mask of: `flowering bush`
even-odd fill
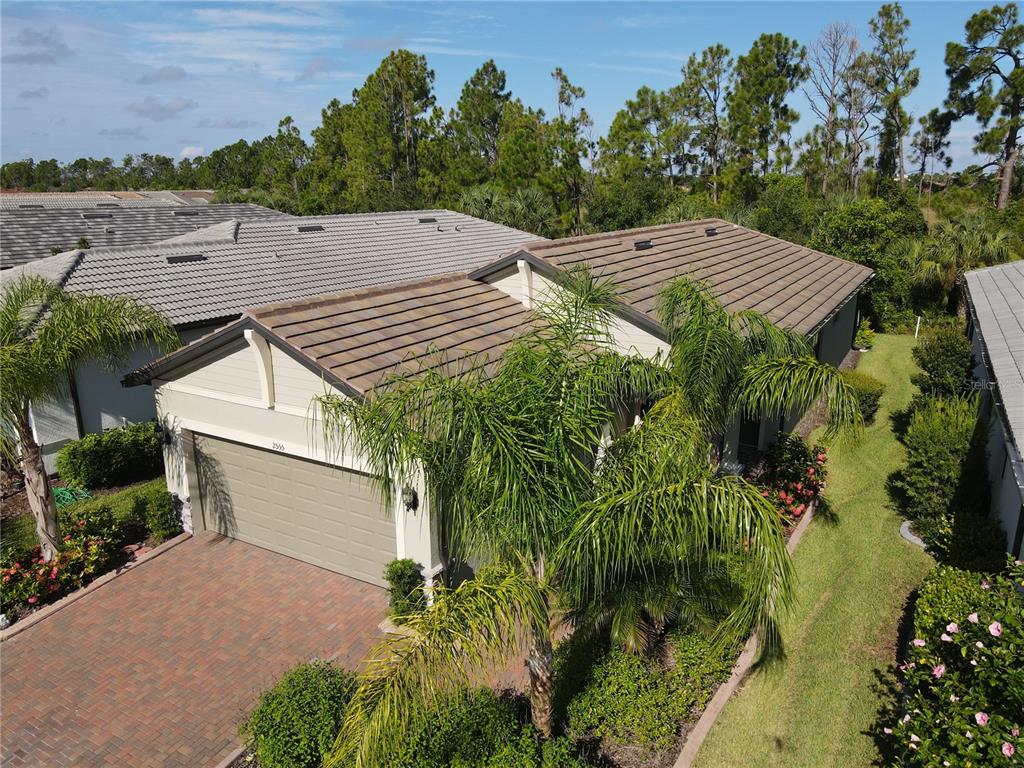
[[[54,559],[48,562],[43,559],[39,547],[4,564],[0,571],[0,611],[15,619],[27,610],[53,602],[60,597],[85,585],[104,570],[110,560],[113,548],[107,540],[90,534],[86,520],[81,520],[65,535],[63,547]]]
[[[764,486],[763,495],[774,503],[783,517],[790,522],[800,518],[820,495],[827,476],[827,450],[819,445],[810,446],[798,435],[784,435],[769,449],[763,467],[755,474],[754,481]]]
[[[1011,565],[1006,576],[988,577],[951,568],[940,568],[925,583],[915,614],[915,636],[910,643],[906,663],[901,666],[905,697],[901,712],[891,711],[881,729],[897,762],[905,766],[1018,766],[1018,752],[1024,748],[1021,732],[1024,709],[1024,602],[1014,585],[1024,585],[1024,571],[1019,562]],[[939,617],[943,606],[947,608],[945,616]]]

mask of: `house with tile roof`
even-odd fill
[[[479,255],[445,261],[459,267],[427,276],[412,262],[402,282],[363,285],[300,298],[286,295],[291,287],[280,287],[281,300],[249,309],[234,321],[125,377],[128,387],[152,386],[165,436],[167,484],[182,501],[184,523],[191,530],[212,530],[379,585],[385,564],[396,557],[417,560],[431,579],[445,567],[423,483],[400,490],[390,508],[372,481],[364,458],[350,445],[337,452],[324,444],[317,430],[314,398],[325,393],[347,398],[371,398],[389,376],[432,366],[486,366],[531,325],[537,308],[562,286],[571,267],[586,263],[597,277],[613,284],[617,297],[610,333],[614,346],[623,353],[657,356],[668,350],[668,335],[657,317],[655,301],[663,286],[682,275],[705,282],[730,310],[754,309],[813,340],[819,359],[838,364],[851,348],[857,321],[857,295],[872,273],[868,268],[716,219],[552,241],[530,238],[508,246],[486,264],[470,265]],[[726,457],[736,458],[742,447],[763,448],[801,415],[780,422],[777,416],[740,422],[722,438]]]
[[[476,269],[537,237],[459,213],[435,210],[296,218],[279,214],[226,220],[150,243],[75,250],[26,263],[0,272],[0,284],[24,274],[40,274],[74,292],[132,296],[164,312],[186,344],[236,319],[250,307]],[[49,470],[53,472],[56,453],[67,441],[86,434],[157,417],[152,392],[148,388],[124,389],[120,383],[121,376],[153,359],[152,350],[138,349],[124,369],[112,373],[98,364],[83,365],[75,374],[67,402],[34,404],[32,418]],[[220,205],[187,208],[202,217]]]
[[[1024,444],[1024,260],[971,271],[966,274],[968,305],[970,312],[969,336],[972,340],[977,367],[974,375],[982,384],[981,416],[988,424],[987,468],[991,494],[990,516],[1000,522],[1007,536],[1007,550],[1017,558],[1024,559],[1024,460],[1021,448]]]

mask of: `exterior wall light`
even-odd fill
[[[418,507],[418,495],[415,489],[407,485],[402,487],[402,502],[406,511],[415,511]]]

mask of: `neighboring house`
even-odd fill
[[[7,209],[28,207],[47,208],[104,206],[111,203],[118,203],[122,207],[162,205],[178,206],[183,205],[202,205],[210,203],[214,195],[214,190],[107,191],[85,190],[74,192],[28,192],[3,190],[0,194],[0,209]]]
[[[422,484],[398,490],[393,508],[388,508],[368,475],[364,459],[348,444],[339,452],[327,448],[312,400],[324,392],[352,398],[367,398],[389,373],[416,370],[421,363],[459,366],[478,354],[493,360],[530,322],[532,308],[545,301],[570,266],[583,262],[615,285],[620,299],[611,330],[616,349],[653,356],[667,350],[666,335],[654,311],[660,289],[680,274],[705,280],[730,310],[757,309],[779,324],[814,338],[821,358],[838,364],[853,345],[858,291],[872,273],[867,268],[720,221],[702,221],[620,233],[526,243],[474,271],[275,304],[246,312],[240,319],[128,376],[126,385],[152,384],[164,433],[168,487],[182,499],[183,519],[188,530],[212,530],[380,585],[384,564],[396,557],[411,557],[423,565],[428,579],[442,571],[445,558]],[[739,424],[725,440],[729,454],[745,438],[764,448],[785,424],[769,419],[755,420],[745,436]]]
[[[25,272],[45,275],[70,291],[130,295],[163,311],[179,331],[183,343],[188,343],[237,318],[246,309],[263,304],[453,272],[471,271],[537,236],[450,211],[407,212],[310,217],[262,217],[241,221],[231,220],[149,245],[76,250],[0,272],[0,280],[10,280]],[[157,416],[151,390],[122,388],[120,377],[154,358],[151,349],[139,349],[122,370],[111,372],[96,364],[85,365],[76,372],[69,401],[33,405],[32,421],[49,470],[53,472],[56,452],[71,439],[128,423],[150,420]],[[193,209],[203,214],[218,207],[212,205]]]
[[[1007,535],[1007,550],[1017,558],[1024,558],[1024,460],[1020,449],[1024,438],[1024,260],[966,273],[966,282],[970,315],[969,336],[973,343],[977,363],[976,376],[983,384],[981,415],[988,423],[988,472],[991,494],[990,515],[1000,522]]]
[[[249,204],[234,204],[191,206],[149,200],[129,201],[111,199],[84,207],[50,207],[28,203],[0,209],[0,227],[4,235],[0,239],[0,269],[6,269],[53,255],[55,250],[67,251],[77,248],[81,238],[88,241],[90,248],[147,244],[182,235],[229,220],[248,220],[258,218],[286,218],[285,214],[261,206]],[[5,201],[10,195],[2,195],[0,201]]]

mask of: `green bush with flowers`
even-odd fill
[[[754,473],[751,479],[765,489],[761,493],[776,505],[781,516],[789,523],[793,523],[803,516],[811,505],[820,497],[827,477],[827,453],[825,448],[819,445],[809,446],[799,435],[782,435],[776,444],[770,447],[763,463]]]
[[[1020,764],[1020,753],[1024,746],[1020,731],[1024,728],[1024,598],[1017,590],[1024,586],[1024,570],[1018,560],[1002,575],[992,577],[948,567],[940,568],[927,579],[915,609],[914,637],[909,643],[906,662],[900,666],[904,695],[883,717],[877,729],[895,766],[983,766],[995,768]]]
[[[13,621],[31,609],[45,605],[81,587],[104,572],[112,556],[114,548],[107,539],[90,534],[86,520],[80,520],[64,537],[63,547],[53,560],[45,562],[38,547],[0,566],[0,611]]]

